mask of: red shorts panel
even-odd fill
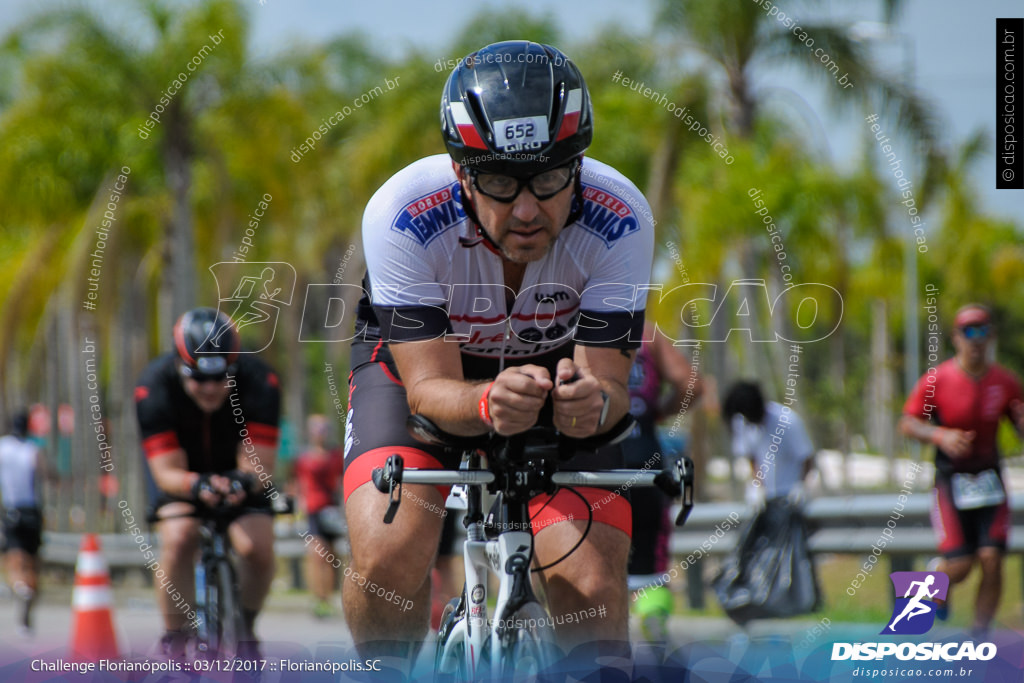
[[[974,555],[980,547],[993,547],[1005,551],[1007,546],[1009,532],[1010,510],[1006,501],[998,505],[966,510],[958,510],[953,502],[951,482],[947,481],[937,481],[934,491],[931,513],[932,526],[935,531],[940,554],[949,559]]]
[[[443,469],[441,463],[434,457],[420,450],[403,446],[383,447],[362,453],[358,457],[351,460],[345,470],[343,480],[344,502],[360,486],[372,480],[372,473],[374,469],[384,467],[387,460],[391,455],[402,455],[405,469]],[[450,486],[436,486],[443,499],[447,498],[450,490]]]
[[[619,494],[602,489],[587,487],[574,487],[570,489],[561,489],[552,496],[544,495],[535,497],[529,504],[529,511],[534,535],[551,524],[563,521],[587,521],[593,509],[593,521],[607,524],[622,531],[631,537],[632,529],[632,513],[630,503]],[[575,495],[573,490],[583,496]]]

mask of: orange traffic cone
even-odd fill
[[[111,611],[112,599],[109,573],[106,562],[100,550],[96,534],[88,533],[84,535],[77,562],[72,600],[73,620],[71,646],[71,657],[79,661],[92,661],[119,658]]]

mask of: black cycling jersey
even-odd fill
[[[277,445],[280,407],[279,381],[273,370],[260,359],[250,354],[239,355],[235,373],[229,376],[229,382],[234,382],[231,393],[220,409],[211,414],[203,413],[196,404],[185,392],[176,365],[176,353],[167,353],[152,361],[142,373],[135,389],[135,401],[144,450],[147,458],[157,457],[180,448],[186,452],[190,471],[220,473],[237,468],[237,453],[239,445]]]

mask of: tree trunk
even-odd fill
[[[84,490],[87,485],[82,465],[85,440],[85,403],[83,390],[85,369],[82,350],[83,342],[76,314],[71,303],[67,302],[62,313],[61,336],[66,367],[65,376],[68,382],[68,404],[72,407],[74,418],[74,428],[69,436],[70,442],[69,480],[68,515],[71,531],[84,531],[82,515],[84,511]]]
[[[892,410],[894,399],[894,385],[891,367],[887,318],[887,302],[881,297],[873,301],[872,310],[871,360],[872,373],[869,394],[868,416],[870,428],[869,437],[871,445],[877,450],[885,455],[890,463],[894,455],[895,422]]]
[[[51,303],[46,327],[48,331],[45,346],[46,359],[45,386],[41,398],[49,411],[49,431],[46,454],[47,462],[52,472],[57,473],[60,438],[57,418],[60,401],[60,392],[59,383],[62,376],[60,372],[60,350],[58,318]],[[56,519],[47,521],[48,526],[61,520],[61,489],[62,483],[59,479],[55,484],[47,483],[44,489],[44,497],[43,502],[46,510],[57,510]]]
[[[306,413],[305,402],[307,379],[307,373],[305,365],[306,356],[303,350],[303,345],[299,340],[303,315],[303,306],[297,301],[292,305],[283,307],[281,316],[283,325],[286,366],[280,369],[284,374],[284,417],[292,427],[293,439],[291,447],[298,450],[305,440],[305,425],[304,420]],[[304,278],[300,276],[296,284],[296,292],[304,298],[306,289]],[[293,453],[279,453],[281,462]],[[283,472],[280,461],[277,470]]]
[[[168,107],[167,127],[163,147],[163,157],[166,180],[171,193],[171,211],[168,219],[167,234],[168,247],[165,253],[169,260],[163,272],[164,299],[170,298],[170,306],[161,308],[161,334],[167,333],[167,340],[176,317],[196,305],[196,290],[195,245],[192,216],[189,195],[191,183],[191,160],[190,121],[182,103],[182,97],[174,99]]]

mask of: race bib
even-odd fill
[[[995,470],[988,469],[974,475],[963,473],[955,473],[952,477],[952,490],[954,503],[958,510],[966,510],[998,505],[1005,501],[1005,491]]]

